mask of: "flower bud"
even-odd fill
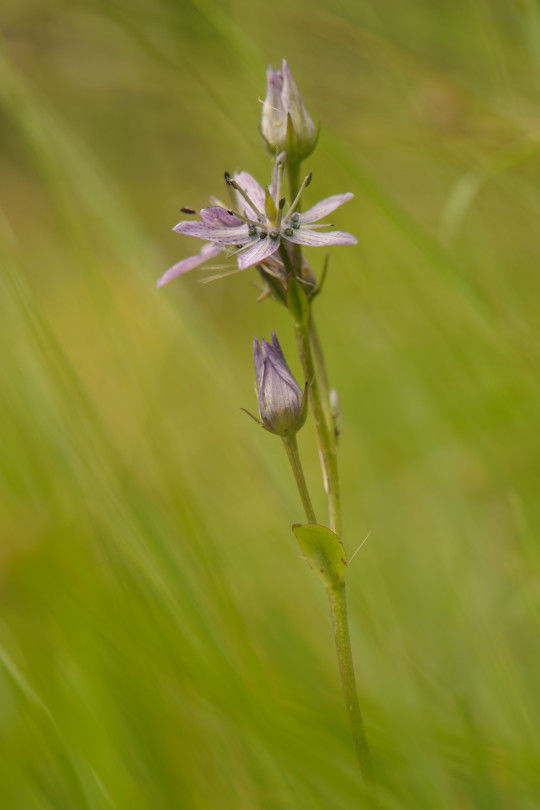
[[[307,411],[307,398],[292,374],[286,362],[274,331],[272,337],[272,345],[263,339],[260,346],[258,339],[254,339],[253,347],[260,418],[263,426],[269,431],[282,436],[295,433],[304,423]]]
[[[318,133],[309,114],[285,59],[280,70],[274,71],[270,65],[267,72],[267,91],[263,105],[261,129],[263,137],[270,151],[277,153],[286,151],[288,161],[297,162],[307,157],[313,150],[317,141]]]

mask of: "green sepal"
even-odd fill
[[[309,320],[310,306],[309,301],[305,292],[301,285],[293,275],[289,280],[288,285],[287,305],[292,315],[297,326],[306,326]]]
[[[309,564],[328,590],[344,584],[347,562],[344,547],[336,534],[326,527],[315,524],[293,524],[292,529]]]

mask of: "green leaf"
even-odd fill
[[[292,315],[297,326],[303,326],[307,324],[309,319],[310,305],[307,297],[302,287],[295,277],[293,276],[289,279],[288,290],[287,305]]]
[[[345,551],[343,546],[336,534],[324,526],[313,524],[293,524],[292,528],[299,542],[301,548],[309,564],[322,581],[326,588],[330,589],[342,584],[344,581],[347,564]]]

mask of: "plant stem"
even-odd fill
[[[326,488],[328,494],[330,527],[340,539],[341,533],[341,509],[337,461],[337,441],[330,409],[329,394],[324,359],[311,312],[309,322],[295,326],[299,350],[310,396],[310,400],[316,428]],[[344,582],[339,585],[327,588],[330,604],[341,682],[354,745],[361,771],[366,781],[373,784],[374,778],[369,749],[364,729],[357,691],[348,625],[345,586]]]
[[[308,390],[318,439],[318,443],[329,507],[329,528],[341,537],[341,517],[337,460],[335,437],[333,427],[328,421],[322,399],[319,378],[314,362],[310,339],[310,325],[296,324],[297,343],[305,377],[308,382]],[[322,353],[319,353],[319,362],[322,363]]]
[[[312,524],[316,524],[317,522],[309,494],[299,454],[296,436],[295,434],[282,436],[283,441],[295,478],[296,482],[306,515],[308,523]]]
[[[348,624],[345,589],[345,583],[327,589],[330,603],[337,654],[344,698],[355,749],[362,774],[367,782],[374,783],[374,776],[370,753],[365,733],[358,697],[352,656]]]
[[[337,439],[330,404],[328,383],[323,353],[311,310],[308,322],[295,326],[299,352],[308,389],[311,408],[314,418],[326,492],[328,496],[329,527],[340,539],[342,530],[337,455]],[[365,734],[356,685],[348,624],[345,586],[345,582],[327,589],[330,603],[341,682],[354,745],[361,771],[366,781],[374,785],[374,777],[369,748]],[[287,163],[290,199],[296,197],[299,187],[300,163]],[[295,275],[301,280],[302,257],[299,244],[294,246],[293,261]],[[306,504],[302,497],[309,523],[316,523],[309,496]],[[305,480],[300,466],[301,480],[305,488]],[[301,486],[297,476],[297,483],[302,496]],[[284,438],[286,449],[290,452]]]
[[[329,389],[323,353],[313,316],[309,323],[310,338],[314,360],[320,386],[322,404],[329,430],[333,434],[334,442],[334,448],[338,447],[334,429],[334,423],[331,410],[329,393]]]
[[[300,186],[299,178],[300,176],[300,169],[301,163],[297,161],[293,162],[287,160],[286,164],[288,181],[289,185],[290,204],[292,204],[298,193]]]

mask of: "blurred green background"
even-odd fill
[[[349,555],[372,532],[348,573],[354,654],[366,724],[381,785],[379,808],[519,810],[540,807],[539,298],[540,7],[536,0],[333,0],[262,3],[243,0],[9,0],[2,5],[0,67],[0,346],[0,796],[5,810],[330,810],[373,806],[363,789],[348,736],[325,592],[302,560],[289,524],[304,518],[281,443],[255,426],[239,408],[255,409],[251,340],[276,330],[298,376],[290,317],[277,303],[257,303],[254,270],[203,286],[201,269],[156,292],[155,281],[168,266],[201,246],[171,232],[182,206],[200,207],[223,190],[222,172],[242,167],[266,182],[271,164],[257,133],[267,65],[287,58],[314,119],[323,123],[318,149],[307,163],[314,175],[307,202],[348,190],[356,197],[335,215],[338,226],[359,235],[359,246],[333,249],[325,290],[315,307],[332,381],[340,393],[344,415],[341,460],[346,545]],[[318,514],[325,507],[312,425],[302,431],[301,447]],[[319,274],[325,256],[313,250],[308,257]]]

